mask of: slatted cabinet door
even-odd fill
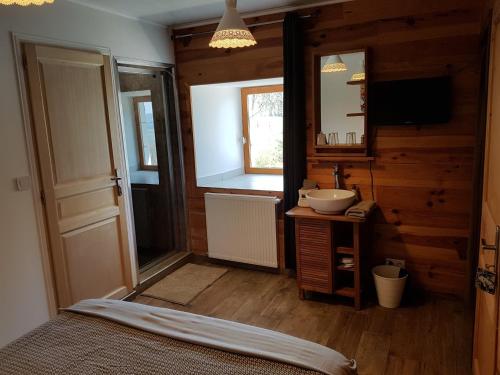
[[[112,85],[110,57],[101,54],[32,44],[26,44],[24,48],[27,63],[28,89],[30,98],[33,127],[36,140],[42,185],[45,198],[45,208],[54,276],[57,291],[58,307],[65,307],[85,298],[121,298],[132,290],[131,271],[124,201],[116,182],[115,177],[122,167],[122,159]]]
[[[320,220],[296,219],[297,278],[302,297],[304,290],[331,294],[334,287],[333,280],[332,241],[332,226],[330,221]]]

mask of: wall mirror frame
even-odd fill
[[[368,101],[368,48],[362,48],[342,51],[323,50],[313,51],[313,106],[314,110],[313,125],[314,156],[361,157],[367,157],[369,152],[369,133],[367,117]]]

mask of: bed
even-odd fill
[[[228,375],[237,374],[338,375],[356,374],[356,363],[333,350],[323,346],[276,332],[233,322],[167,309],[120,301],[104,300],[85,300],[63,311],[57,317],[0,350],[0,374],[173,374],[177,375],[190,374]]]

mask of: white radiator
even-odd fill
[[[208,254],[210,258],[220,259],[250,264],[278,268],[278,262],[276,205],[281,201],[276,197],[205,193],[205,203],[208,243]]]

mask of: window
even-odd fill
[[[243,134],[246,141],[244,147],[245,173],[279,174],[283,173],[283,85],[268,86],[241,88],[242,104]]]
[[[152,102],[151,101],[151,97],[146,96],[144,97],[138,97],[134,98],[134,107],[137,132],[137,137],[141,170],[157,170],[158,168],[156,144]]]

